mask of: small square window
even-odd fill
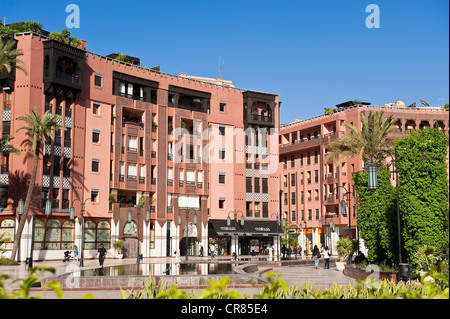
[[[98,115],[100,115],[100,104],[96,103],[94,103],[93,106],[93,114]]]
[[[96,87],[102,87],[102,75],[98,74],[95,74],[95,76],[94,83]]]
[[[99,160],[97,159],[93,159],[92,162],[92,172],[99,172]]]
[[[225,149],[220,149],[219,152],[219,159],[225,159]]]
[[[225,199],[221,198],[220,200],[219,198],[219,209],[225,209]]]
[[[99,203],[99,190],[91,190],[91,201],[94,203]]]
[[[93,131],[92,136],[92,142],[98,144],[99,144],[100,140],[100,132],[96,131]]]

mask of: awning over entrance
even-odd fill
[[[209,220],[210,227],[210,237],[215,235],[222,236],[229,236],[237,234],[241,237],[246,236],[256,237],[284,235],[283,231],[276,221],[255,221],[245,220],[244,226],[242,227],[239,222],[231,221],[231,225],[227,227],[227,220]]]

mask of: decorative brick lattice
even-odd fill
[[[64,147],[64,157],[67,158],[71,158],[71,148],[68,147]]]
[[[5,174],[6,175],[0,175],[0,184],[1,186],[5,186],[9,185],[9,175]]]
[[[54,176],[53,179],[53,187],[60,188],[61,184],[60,177]]]
[[[61,146],[56,146],[55,144],[54,149],[54,155],[57,156],[61,156],[62,154],[62,150]]]
[[[44,175],[43,177],[42,186],[45,187],[50,187],[50,176]]]
[[[63,178],[63,189],[70,189],[71,181],[70,177],[68,178]]]
[[[68,127],[72,127],[72,118],[70,117],[65,117],[65,126]]]
[[[5,121],[11,121],[11,110],[4,110],[2,114],[2,120]]]

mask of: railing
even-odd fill
[[[119,95],[121,97],[127,98],[135,100],[144,101],[144,98],[140,96],[129,94],[122,92],[120,92]]]
[[[80,84],[80,80],[78,75],[74,75],[68,74],[58,71],[56,71],[55,76],[58,79],[64,80],[64,81],[75,84],[79,85]]]
[[[251,118],[253,119],[251,120],[254,120],[266,122],[272,122],[272,116],[268,116],[256,114],[252,114]]]
[[[122,126],[124,126],[128,124],[129,125],[139,126],[140,128],[144,128],[144,123],[140,122],[131,121],[129,120],[123,119],[122,124],[123,122]]]

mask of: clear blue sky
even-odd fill
[[[219,58],[224,62],[224,78],[241,88],[279,94],[282,103],[281,122],[286,123],[296,119],[304,119],[322,114],[324,109],[349,100],[358,99],[377,105],[402,100],[408,105],[423,99],[433,106],[440,106],[449,102],[449,0],[303,0],[287,1],[243,0],[121,1],[54,0],[50,1],[0,0],[0,19],[6,18],[7,23],[30,20],[41,22],[45,30],[60,31],[66,27],[66,6],[72,3],[79,5],[81,21],[80,29],[71,29],[74,36],[87,41],[88,50],[103,55],[120,52],[140,58],[147,67],[161,66],[161,71],[173,74],[185,73],[192,75],[216,78],[219,74]],[[366,6],[372,3],[378,5],[380,12],[380,29],[366,28]]]

